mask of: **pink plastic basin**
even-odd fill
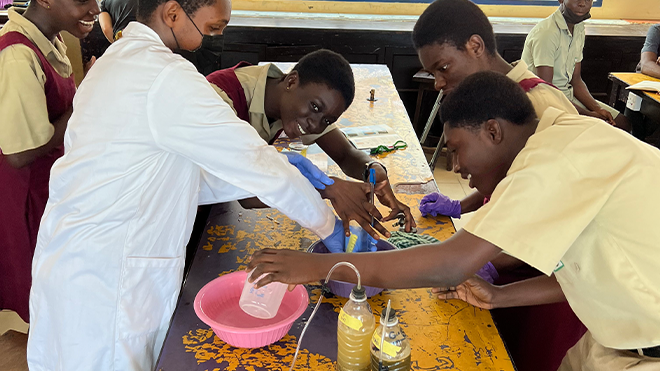
[[[351,292],[355,284],[341,281],[329,280],[327,284],[328,287],[333,294],[340,297],[349,298]],[[331,253],[326,247],[321,240],[320,240],[313,243],[307,250],[308,252],[317,253]],[[376,244],[377,251],[383,251],[396,250],[397,248],[386,240],[379,239]],[[376,295],[383,291],[383,288],[364,286],[366,295],[368,298]]]
[[[243,312],[239,305],[240,296],[247,275],[247,271],[237,271],[217,278],[205,285],[197,294],[194,303],[195,313],[205,324],[209,325],[218,337],[232,346],[242,348],[259,348],[276,342],[287,334],[294,321],[300,317],[307,308],[309,299],[306,289],[302,286],[297,286],[293,291],[285,293],[282,303],[276,316],[267,320],[255,318]]]

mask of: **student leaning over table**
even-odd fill
[[[458,155],[456,171],[471,178],[471,182],[482,194],[491,195],[491,201],[479,209],[465,227],[445,242],[396,251],[358,254],[311,254],[290,250],[265,249],[254,254],[247,269],[255,268],[253,277],[267,274],[258,284],[276,281],[292,284],[312,282],[323,278],[334,264],[340,261],[350,261],[360,271],[363,285],[393,288],[440,287],[443,298],[461,298],[481,307],[536,305],[567,300],[589,331],[567,354],[559,369],[563,371],[657,370],[660,366],[660,257],[657,252],[660,230],[656,225],[660,217],[660,194],[654,190],[660,179],[660,151],[597,119],[568,114],[549,107],[539,120],[520,86],[496,72],[479,72],[466,78],[446,99],[441,108],[449,151]],[[545,275],[498,288],[471,277],[483,264],[505,252],[523,260],[542,271]],[[336,270],[334,279],[355,282],[354,271],[342,267]]]
[[[0,250],[3,255],[0,259],[0,309],[14,309],[24,321],[29,321],[28,307],[31,278],[30,271],[39,225],[48,197],[48,183],[51,166],[63,153],[63,136],[71,113],[75,86],[71,64],[66,54],[66,47],[60,35],[60,31],[67,31],[76,37],[83,38],[90,32],[99,8],[94,0],[34,0],[22,16],[11,7],[8,12],[9,20],[0,30]]]
[[[354,148],[334,123],[352,103],[355,93],[355,84],[351,66],[341,55],[329,50],[319,50],[305,55],[286,75],[274,64],[255,66],[240,64],[232,68],[217,71],[208,75],[207,79],[222,98],[232,107],[239,117],[250,123],[264,140],[271,143],[283,132],[290,138],[301,138],[304,144],[316,144],[333,159],[347,175],[362,181],[371,167],[376,173],[375,194],[383,205],[390,207],[391,213],[383,220],[391,220],[403,212],[406,218],[406,231],[415,226],[409,207],[397,200],[393,192],[384,166],[364,152]],[[323,196],[335,202],[336,198],[354,194],[361,198],[364,194],[351,182],[339,181],[333,189],[326,191]]]
[[[124,31],[124,36],[110,47],[90,71],[79,88],[64,140],[67,152],[52,166],[50,196],[41,222],[32,270],[33,281],[30,299],[30,328],[27,353],[29,370],[152,370],[159,352],[176,302],[182,279],[185,246],[189,238],[198,204],[223,202],[253,196],[278,209],[331,244],[343,245],[345,229],[306,178],[273,148],[267,145],[249,125],[239,119],[188,61],[171,51],[177,47],[192,50],[201,45],[202,37],[227,24],[230,9],[228,0],[193,0],[189,1],[141,0],[138,6],[138,22],[132,22]]]

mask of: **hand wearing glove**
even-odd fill
[[[420,203],[419,209],[423,217],[430,216],[444,215],[460,219],[461,215],[461,204],[459,200],[453,200],[446,196],[438,192],[434,192],[423,197]]]
[[[494,265],[490,262],[489,262],[480,269],[480,270],[476,272],[476,275],[480,277],[484,280],[492,284],[499,278],[499,275]]]
[[[280,152],[286,156],[290,164],[296,167],[301,173],[304,176],[310,181],[315,188],[320,189],[325,189],[327,185],[331,185],[335,182],[326,175],[326,174],[313,164],[310,160],[298,153],[292,152]]]
[[[336,218],[334,229],[330,236],[322,240],[327,249],[332,253],[342,253],[346,251],[350,239],[351,238],[345,235],[342,219]],[[357,237],[354,247],[352,251],[355,252],[376,251],[376,240],[371,237],[366,231],[359,227],[350,226],[351,233]]]

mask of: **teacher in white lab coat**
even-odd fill
[[[230,19],[230,0],[141,0],[138,7],[138,22],[131,22],[123,32],[123,38],[113,44],[91,69],[75,96],[72,114],[65,137],[65,154],[52,168],[48,203],[41,223],[32,270],[33,281],[30,300],[30,329],[28,347],[28,363],[31,371],[60,370],[152,370],[159,352],[180,290],[184,263],[185,246],[189,239],[198,204],[222,202],[256,196],[264,203],[281,211],[322,238],[344,240],[343,227],[307,179],[272,147],[268,146],[251,126],[237,118],[193,65],[171,51],[179,48],[193,51],[201,45],[203,36],[221,33]]]

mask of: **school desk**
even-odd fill
[[[660,82],[660,80],[641,73],[610,73],[609,78],[612,82],[612,88],[609,97],[609,105],[614,106],[617,101],[621,101],[626,102],[630,91],[625,88],[629,86],[644,81],[656,81]],[[643,92],[636,89],[635,93],[642,97],[642,104],[640,110],[642,114],[660,123],[660,94],[653,92]]]
[[[205,284],[221,275],[245,268],[252,253],[264,247],[305,250],[317,237],[274,209],[245,210],[236,202],[215,205],[212,209],[190,270],[185,280],[156,369],[164,371],[193,370],[255,370],[288,371],[302,329],[319,297],[321,286],[317,284],[306,285],[310,298],[308,309],[294,324],[288,335],[273,345],[258,349],[239,349],[229,346],[214,335],[211,329],[196,317],[193,307],[195,295]],[[390,299],[400,321],[411,342],[413,370],[461,369],[466,370],[515,370],[489,313],[458,300],[440,301],[432,296],[429,289],[388,290],[368,300],[375,314],[380,313]],[[387,167],[398,198],[410,206],[420,233],[430,234],[441,240],[449,238],[456,231],[448,217],[422,218],[416,206],[424,195],[437,189],[402,103],[397,94],[387,67],[382,65],[355,65],[356,95],[354,103],[339,121],[340,126],[386,124],[394,128],[409,144],[409,148],[391,153],[381,159]],[[296,370],[334,370],[337,350],[336,333],[338,312],[347,299],[331,297],[325,299],[304,338]],[[329,165],[328,172],[334,175],[341,174],[337,165]],[[367,101],[370,89],[376,89],[376,102]],[[390,230],[395,230],[390,223],[385,223]],[[288,65],[278,64],[284,71]]]

